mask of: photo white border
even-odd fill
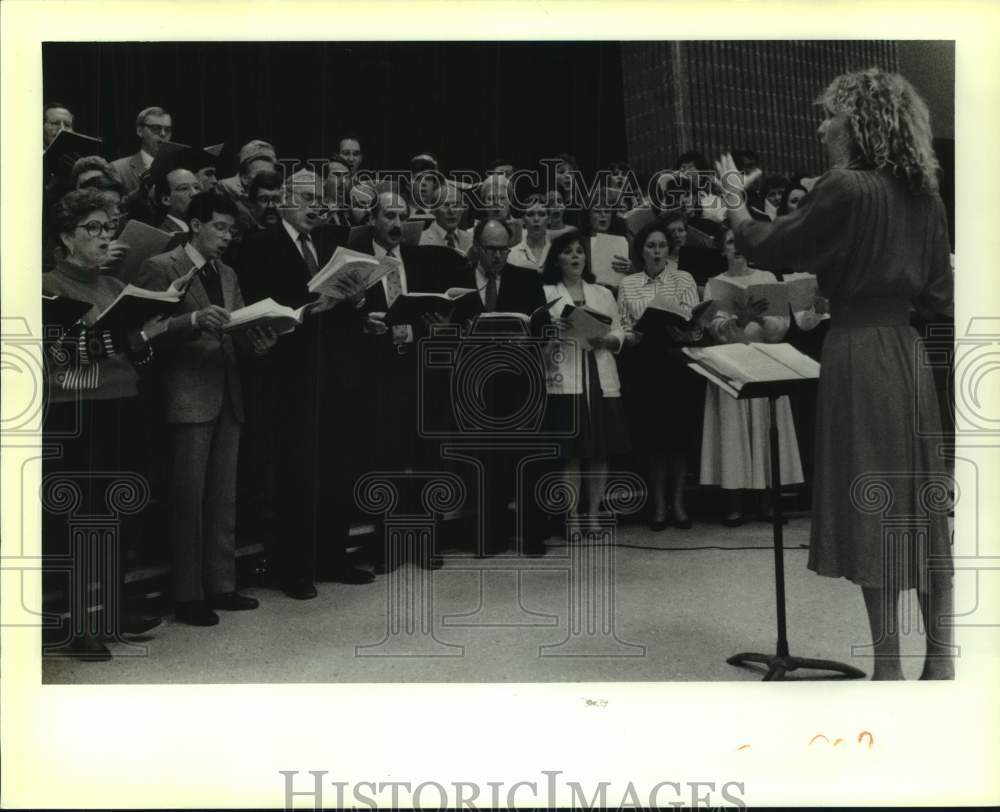
[[[2,574],[2,807],[144,807],[281,806],[284,770],[326,770],[330,781],[544,781],[541,770],[563,770],[562,780],[651,786],[662,781],[742,781],[747,805],[840,804],[987,804],[1000,802],[997,737],[999,710],[997,572],[980,575],[980,621],[994,626],[957,629],[962,650],[956,683],[672,683],[433,685],[40,686],[39,630],[11,627],[22,619],[19,573],[6,566]],[[987,2],[828,3],[454,2],[114,2],[9,0],[0,4],[2,23],[2,139],[0,143],[0,299],[5,317],[23,315],[35,336],[40,329],[39,289],[41,184],[39,128],[22,122],[36,120],[43,103],[40,42],[59,40],[702,39],[956,39],[957,332],[974,316],[1000,316],[1000,213],[995,192],[1000,124],[1000,14]],[[26,555],[38,554],[38,515],[17,489],[24,452],[5,444],[3,455],[2,554],[16,553],[23,531]],[[966,452],[979,460],[980,516],[970,516],[959,506],[957,536],[979,524],[983,552],[997,556],[996,437],[989,448]],[[4,417],[27,382],[3,370]],[[850,747],[812,749],[807,744],[816,733],[844,737]],[[27,469],[24,493],[37,493],[40,465]],[[872,749],[854,743],[859,730],[873,732]]]

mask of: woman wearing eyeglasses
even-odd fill
[[[151,340],[165,330],[165,322],[154,319],[132,334],[100,331],[93,326],[98,315],[114,301],[126,284],[103,272],[117,227],[108,199],[97,189],[83,189],[66,194],[54,208],[52,222],[61,255],[52,271],[42,275],[42,292],[94,305],[80,318],[80,323],[47,347],[47,403],[43,428],[45,440],[59,446],[60,456],[46,458],[43,464],[43,550],[46,556],[69,556],[72,552],[67,517],[101,517],[111,511],[119,521],[118,550],[107,560],[117,560],[118,581],[102,580],[100,598],[104,610],[117,605],[119,617],[105,618],[101,612],[87,612],[90,601],[86,591],[90,577],[77,584],[73,579],[86,574],[78,567],[59,578],[50,570],[53,590],[68,595],[69,629],[47,644],[47,654],[93,661],[107,660],[112,655],[99,639],[119,632],[140,633],[154,627],[159,621],[126,616],[123,611],[122,551],[131,518],[129,500],[141,505],[147,485],[139,474],[140,455],[138,368],[152,359]],[[85,556],[98,559],[104,540],[87,538]],[[121,508],[112,508],[118,498],[123,502]]]

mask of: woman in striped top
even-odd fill
[[[626,333],[626,348],[621,357],[623,393],[635,447],[646,449],[652,530],[663,530],[668,522],[667,482],[669,470],[671,503],[674,526],[684,529],[690,528],[691,522],[684,505],[684,488],[689,460],[697,454],[703,389],[699,379],[687,369],[678,345],[693,343],[701,339],[701,327],[671,330],[668,341],[646,339],[633,329],[654,297],[662,296],[680,305],[689,312],[699,301],[696,283],[688,273],[679,270],[671,252],[671,242],[668,238],[669,225],[663,221],[652,221],[635,235],[631,250],[632,263],[640,272],[623,277],[619,290],[619,304]]]
[[[132,334],[117,334],[92,328],[97,316],[115,300],[126,284],[103,272],[117,225],[107,201],[98,190],[86,189],[69,193],[55,206],[52,221],[63,256],[52,272],[42,275],[42,291],[93,305],[76,326],[46,347],[47,399],[43,429],[44,440],[61,444],[60,457],[46,457],[43,463],[43,552],[46,557],[70,555],[70,530],[66,516],[65,494],[75,492],[80,502],[73,511],[79,515],[98,516],[107,513],[113,479],[125,482],[125,487],[139,490],[140,446],[139,376],[136,367],[152,359],[151,340],[165,330],[165,322],[151,322]],[[69,595],[69,633],[46,653],[92,661],[108,660],[111,655],[100,639],[121,632],[140,633],[154,627],[160,620],[120,617],[102,618],[100,612],[87,613],[87,595]],[[123,538],[118,539],[118,583],[102,583],[102,602],[106,609],[111,601],[121,609],[123,593]],[[51,585],[55,591],[68,591],[84,586],[75,584],[76,567],[69,579]],[[87,549],[87,557],[97,557],[98,551]],[[123,507],[119,514],[125,519],[130,510]],[[129,522],[120,521],[126,535]]]

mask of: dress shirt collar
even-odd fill
[[[183,247],[188,256],[191,260],[195,268],[199,270],[208,262],[204,257],[193,245],[189,240]]]
[[[140,149],[139,153],[140,159],[143,165],[146,170],[150,169],[154,160],[153,156],[152,156],[143,149]]]
[[[179,218],[173,215],[168,213],[166,217],[178,225],[178,226],[182,232],[189,232],[189,228],[188,224]]]
[[[381,258],[387,255],[388,250],[373,240],[374,257]],[[394,256],[397,260],[402,261],[402,254],[400,248],[400,244],[398,244],[392,248]]]

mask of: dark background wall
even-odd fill
[[[447,169],[482,169],[485,163],[502,154],[524,167],[562,151],[574,152],[587,170],[626,154],[620,47],[619,43],[339,43],[49,43],[42,48],[45,98],[61,100],[76,113],[78,131],[105,137],[112,158],[135,151],[134,120],[139,109],[156,103],[173,113],[175,141],[203,145],[226,141],[237,145],[257,136],[272,141],[282,157],[311,158],[332,154],[338,133],[354,129],[362,134],[368,167],[404,168],[408,158],[419,151],[434,150]]]

